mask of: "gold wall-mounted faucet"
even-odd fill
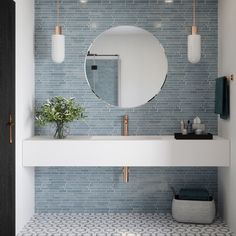
[[[128,115],[124,115],[123,118],[123,134],[124,136],[128,136],[129,134],[129,128],[128,126],[129,122]],[[123,181],[126,183],[130,182],[129,181],[129,167],[123,167]]]
[[[124,136],[128,136],[129,135],[128,128],[128,124],[129,120],[128,115],[124,115],[123,120],[123,134]]]

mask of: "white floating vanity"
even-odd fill
[[[230,165],[230,141],[219,137],[215,136],[213,140],[175,140],[173,136],[91,136],[71,137],[61,140],[40,136],[37,136],[23,141],[23,166],[27,167],[44,166],[131,166],[154,166],[158,167],[164,166],[168,167],[175,166],[205,166],[226,167]]]

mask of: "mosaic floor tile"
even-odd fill
[[[221,219],[217,219],[213,224],[209,225],[188,224],[178,223],[172,219],[170,214],[115,214],[116,213],[102,214],[97,213],[95,214],[50,214],[36,214],[18,235],[19,236],[158,236],[229,236],[234,235],[227,226],[223,223]]]

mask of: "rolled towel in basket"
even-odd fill
[[[179,199],[182,200],[194,200],[205,201],[209,201],[210,199],[209,193],[206,189],[202,188],[182,188],[184,189],[180,189],[179,194]]]

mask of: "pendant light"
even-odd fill
[[[62,33],[62,28],[59,23],[60,17],[60,0],[57,0],[57,23],[55,27],[55,31],[53,35],[52,36],[52,50],[51,48],[52,58],[53,62],[57,63],[61,63],[64,61],[65,55],[65,37]]]
[[[188,58],[189,62],[193,63],[194,64],[199,62],[201,58],[201,37],[197,32],[196,19],[196,0],[193,0],[193,19],[192,34],[188,36]]]

